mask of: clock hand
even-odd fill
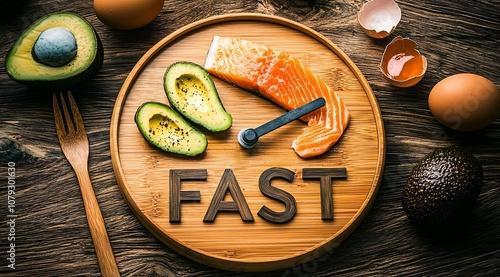
[[[319,108],[324,106],[326,102],[324,98],[318,98],[304,105],[290,111],[260,126],[254,129],[252,128],[246,128],[241,130],[238,136],[238,141],[243,148],[253,148],[256,144],[259,138],[260,137],[305,115]]]

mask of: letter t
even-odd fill
[[[303,180],[310,179],[320,179],[320,185],[321,207],[321,214],[322,220],[333,220],[333,198],[332,179],[347,178],[346,168],[303,168]]]

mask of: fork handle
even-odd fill
[[[120,275],[113,253],[102,215],[93,189],[88,171],[88,169],[82,169],[80,170],[75,170],[79,182],[90,231],[95,249],[102,276],[107,277],[121,276]]]

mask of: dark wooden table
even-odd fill
[[[105,61],[100,73],[90,82],[73,90],[84,119],[90,142],[90,174],[106,223],[118,265],[123,276],[252,276],[256,274],[226,272],[196,263],[176,253],[162,244],[142,226],[127,206],[116,182],[110,156],[110,121],[116,97],[126,76],[142,55],[162,38],[185,25],[215,15],[238,12],[252,12],[276,15],[300,22],[324,35],[341,48],[358,66],[370,84],[378,100],[384,120],[387,146],[385,169],[381,186],[373,207],[361,225],[339,246],[324,256],[296,267],[276,272],[257,274],[263,276],[402,275],[420,275],[499,276],[500,267],[500,120],[480,132],[460,133],[448,130],[434,119],[427,107],[428,93],[439,80],[456,73],[471,72],[488,78],[498,85],[500,81],[500,26],[499,1],[449,1],[445,0],[397,1],[402,10],[402,20],[396,32],[388,38],[377,40],[366,37],[357,24],[356,14],[365,1],[356,0],[336,1],[250,1],[165,1],[162,12],[154,22],[138,30],[118,31],[103,25],[94,14],[91,1],[75,1],[48,0],[28,2],[22,10],[4,15],[0,23],[0,57],[2,61],[0,72],[0,276],[99,276],[100,272],[93,247],[75,174],[61,152],[54,125],[50,91],[31,89],[10,80],[3,66],[8,49],[26,27],[45,14],[56,12],[72,12],[81,15],[93,24],[102,39],[105,50]],[[472,220],[465,228],[457,229],[455,235],[444,238],[418,231],[408,220],[401,206],[402,187],[412,168],[423,156],[436,148],[458,144],[473,153],[483,164],[485,180]],[[396,36],[408,37],[418,42],[418,48],[428,59],[428,70],[424,79],[414,87],[403,89],[388,85],[377,68],[384,48]],[[10,231],[7,215],[8,166],[15,167],[15,270],[9,269]]]

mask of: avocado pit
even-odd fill
[[[77,44],[75,36],[67,29],[62,27],[55,27],[43,30],[37,39],[32,50],[32,55],[36,61],[46,65],[56,67],[66,65],[72,60],[73,60],[77,53]]]

